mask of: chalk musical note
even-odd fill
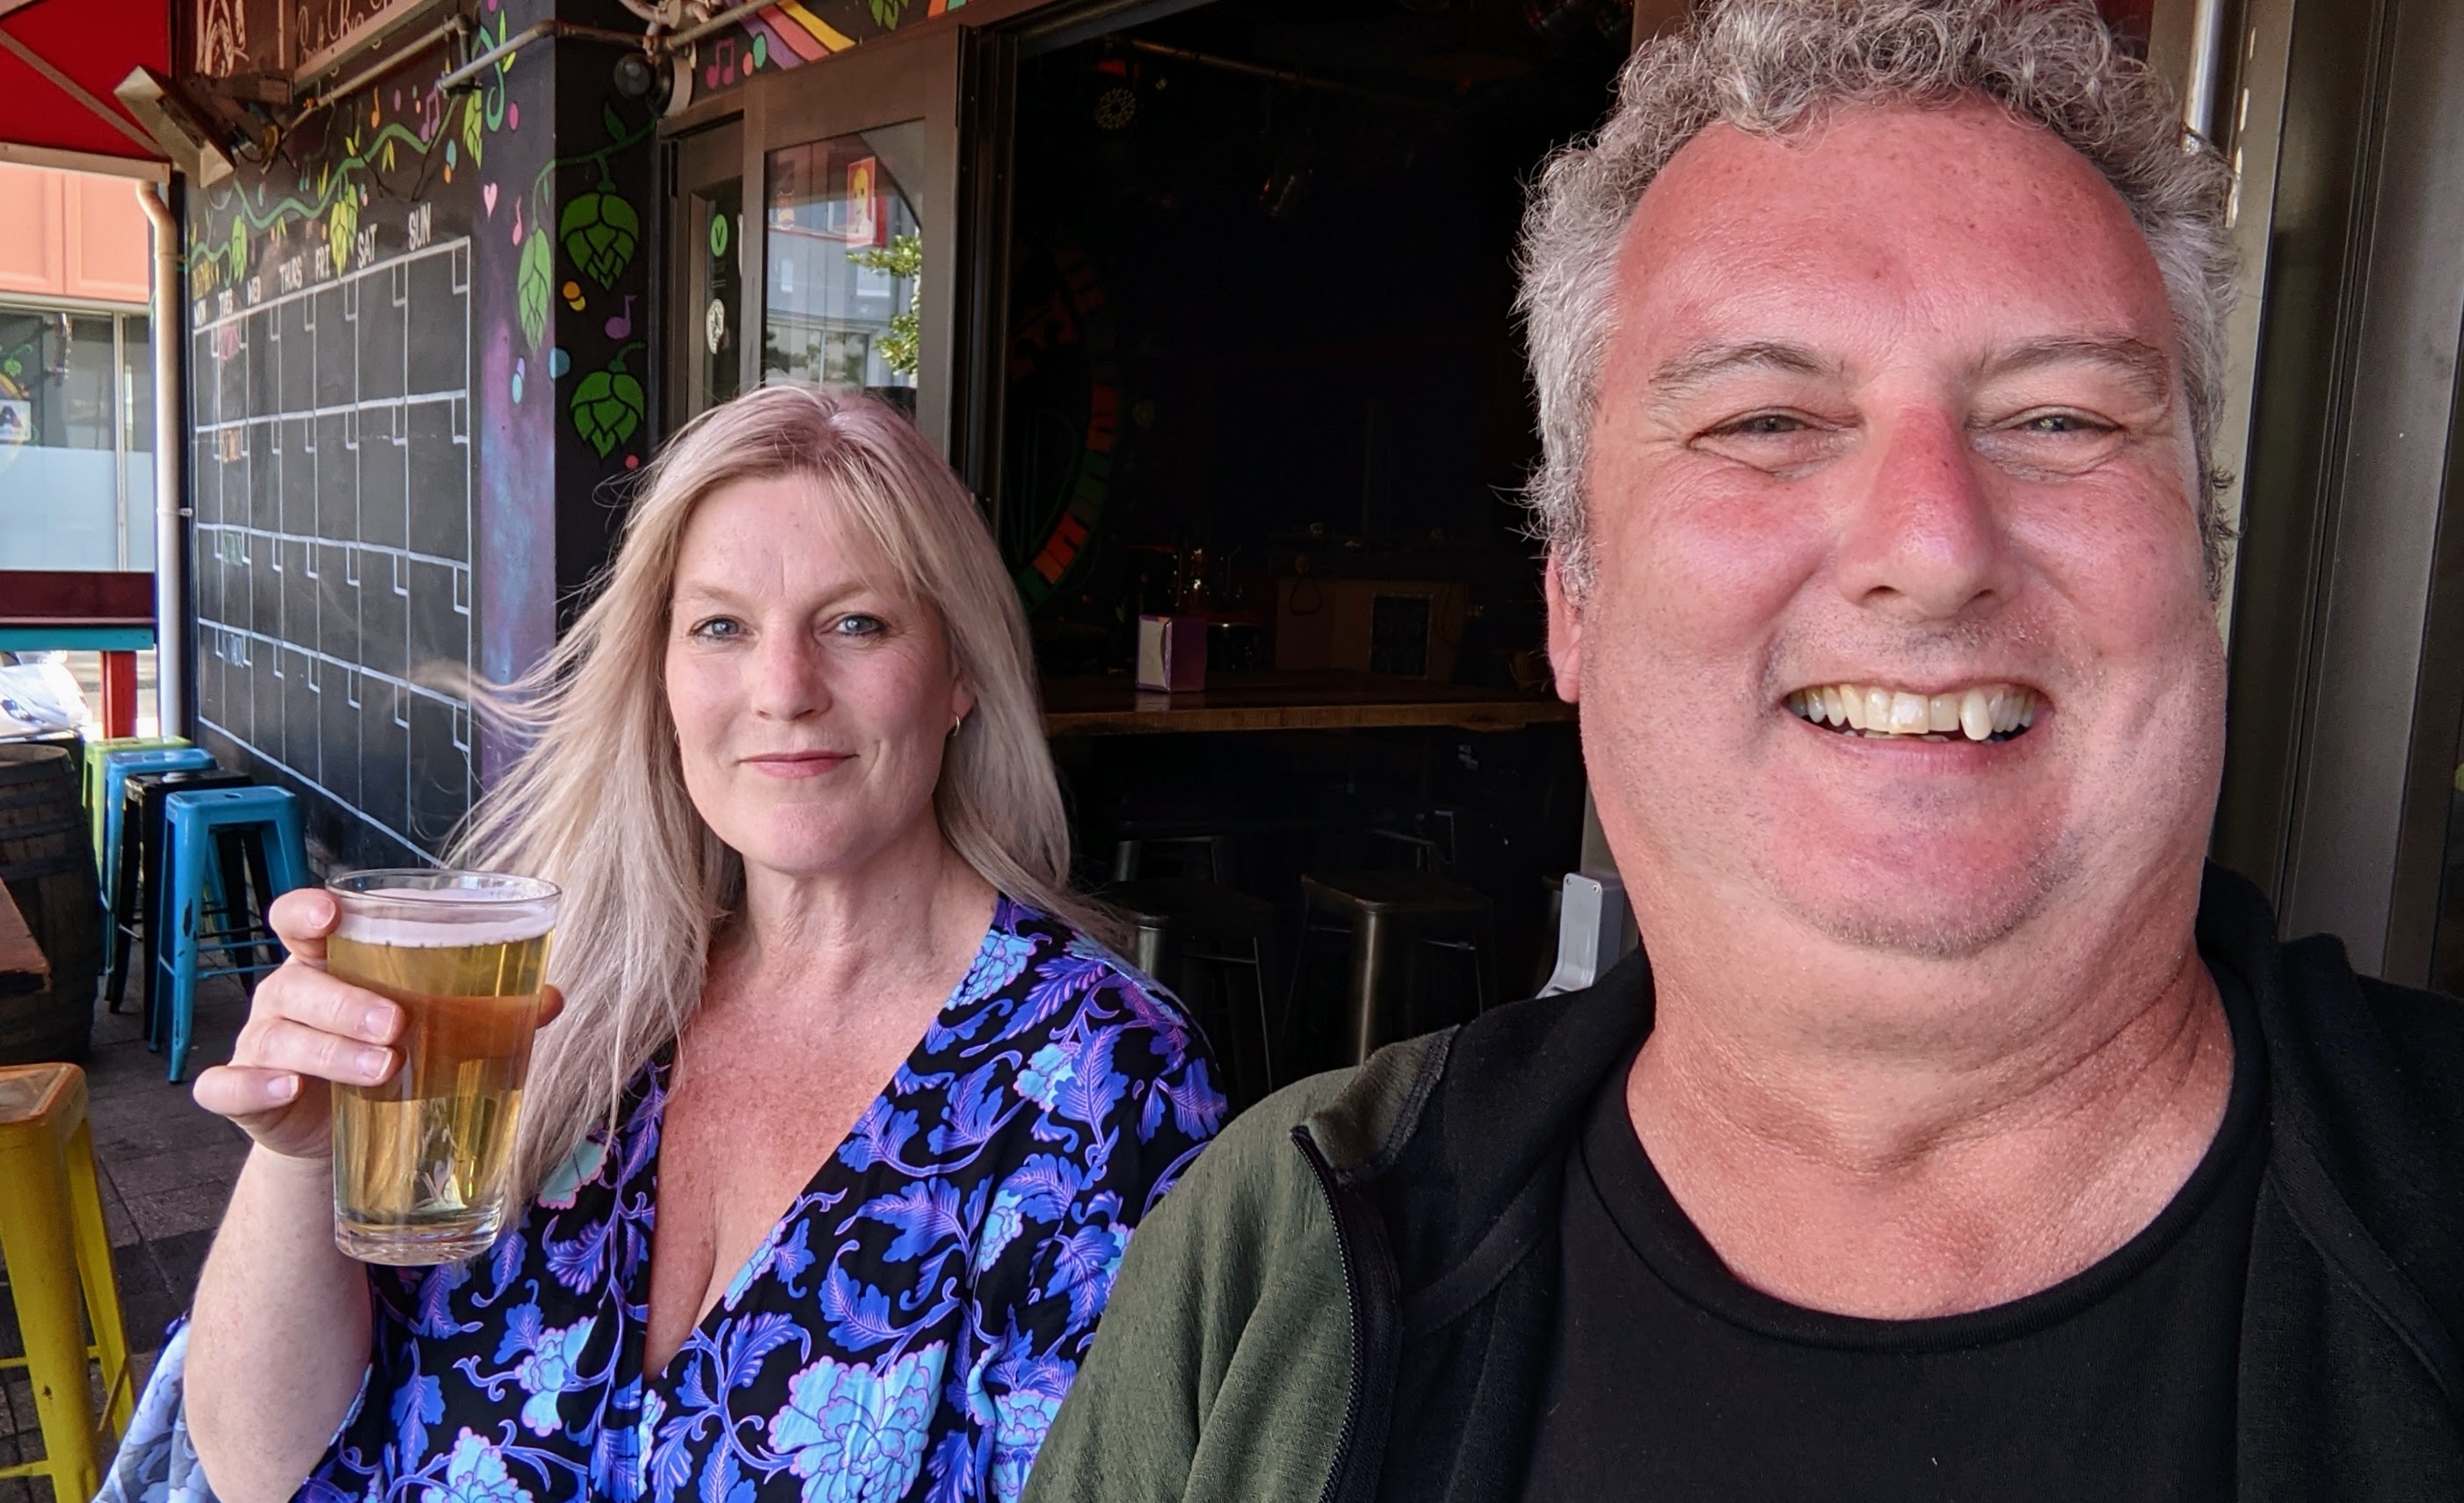
[[[621,340],[628,338],[632,329],[630,311],[634,298],[634,294],[625,294],[623,300],[624,306],[623,311],[607,319],[605,325],[605,333],[610,339]]]
[[[729,37],[717,42],[714,50],[714,61],[705,69],[705,86],[714,90],[732,77],[735,71],[734,52],[736,44],[735,38]]]

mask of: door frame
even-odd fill
[[[739,133],[744,191],[741,391],[759,385],[768,276],[768,153],[786,146],[918,120],[925,130],[922,181],[900,183],[927,229],[928,250],[918,287],[921,359],[916,418],[918,427],[946,454],[952,453],[954,398],[968,385],[971,374],[957,367],[957,327],[967,313],[957,295],[975,234],[960,195],[965,95],[963,66],[973,48],[971,28],[933,26],[882,37],[806,67],[759,76],[738,88],[698,102],[671,116],[663,134],[680,151],[694,137],[734,120]],[[669,338],[677,343],[687,329],[683,292],[672,290],[667,299]],[[680,210],[692,185],[677,175],[671,206]]]
[[[740,169],[741,142],[728,141],[728,134],[741,131],[741,116],[731,115],[693,130],[667,134],[660,142],[665,222],[659,243],[667,249],[662,272],[661,337],[664,342],[659,367],[663,375],[658,431],[671,435],[690,418],[694,367],[702,356],[700,287],[693,272],[697,265],[695,227],[691,209],[698,186],[716,174],[694,169],[721,154]],[[740,289],[737,316],[738,391],[746,390],[747,351],[753,346],[742,316],[743,294]],[[740,229],[735,249],[741,264],[743,253]],[[751,219],[754,206],[748,201],[740,216]]]

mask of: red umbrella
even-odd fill
[[[165,158],[137,121],[115,100],[114,90],[137,66],[170,75],[170,20],[168,5],[129,0],[0,0],[0,159],[110,170],[112,163],[159,163]]]

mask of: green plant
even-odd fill
[[[894,373],[913,378],[920,368],[920,320],[913,295],[906,308],[891,315],[887,332],[877,342],[886,365]],[[848,252],[850,261],[863,269],[884,272],[901,281],[913,281],[919,277],[922,265],[921,234],[910,232],[892,236],[888,246]]]

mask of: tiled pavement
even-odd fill
[[[247,1149],[239,1130],[196,1107],[186,1087],[165,1081],[164,1057],[146,1050],[138,1017],[137,986],[132,983],[127,1012],[114,1015],[98,1007],[93,1054],[85,1063],[90,1095],[90,1121],[124,1320],[141,1383],[168,1324],[188,1303],[209,1241]],[[191,1079],[198,1069],[226,1059],[248,1005],[236,980],[213,977],[201,987],[189,1068]],[[22,1369],[0,1374],[0,1467],[41,1455],[29,1383]],[[0,1478],[0,1503],[39,1503],[53,1496],[48,1480]],[[0,1297],[0,1356],[22,1356],[11,1301]]]

